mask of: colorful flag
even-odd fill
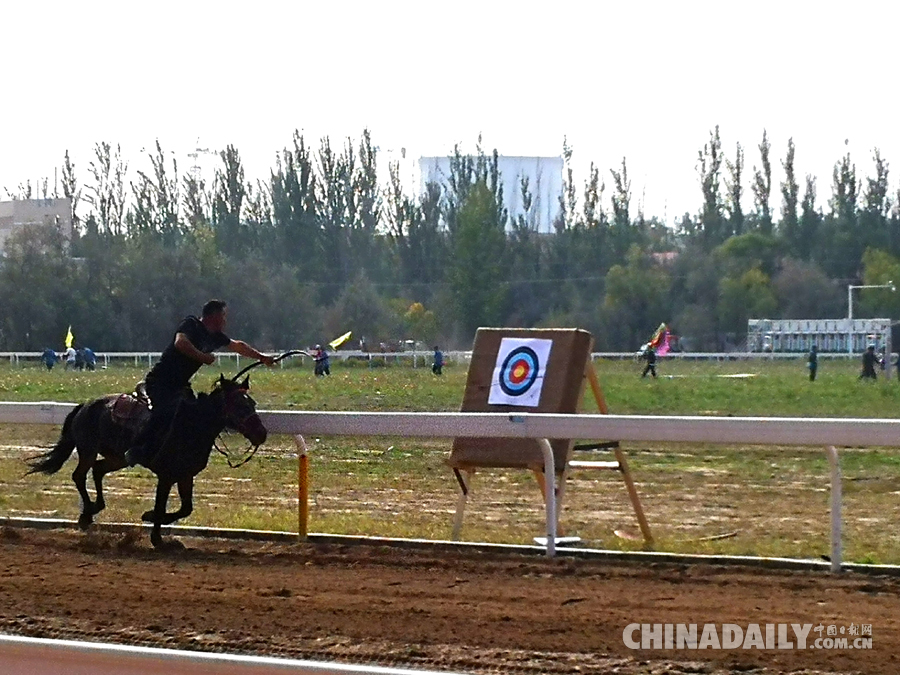
[[[670,351],[670,334],[666,324],[662,322],[651,338],[649,345],[655,349],[657,355],[662,356],[666,354]]]
[[[341,345],[347,341],[351,337],[352,331],[350,331],[332,341],[332,342],[328,343],[332,349],[337,349]]]
[[[72,347],[74,340],[74,336],[71,329],[71,325],[69,325],[67,333],[65,340],[65,346],[67,349]]]

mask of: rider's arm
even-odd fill
[[[274,358],[260,352],[245,342],[232,339],[227,347],[232,351],[246,357],[258,360],[269,366],[274,365]]]
[[[180,332],[175,335],[174,345],[177,350],[186,356],[196,361],[206,364],[211,364],[215,362],[215,357],[211,354],[207,354],[197,349],[193,344],[185,333]]]

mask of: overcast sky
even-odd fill
[[[643,199],[647,215],[674,217],[698,210],[701,199],[696,170],[697,155],[717,123],[729,159],[738,141],[745,148],[745,212],[753,209],[749,183],[764,128],[771,138],[775,182],[773,208],[781,208],[777,187],[788,137],[795,138],[797,173],[817,175],[820,201],[829,197],[832,166],[848,150],[862,175],[871,175],[873,147],[891,163],[900,162],[896,34],[900,19],[900,2],[832,3],[780,0],[694,2],[566,1],[342,2],[85,2],[5,2],[0,13],[0,189],[53,174],[68,148],[77,168],[85,170],[97,141],[120,144],[131,169],[148,168],[143,150],[158,140],[188,168],[187,153],[198,145],[219,150],[231,142],[241,152],[249,178],[264,178],[297,128],[315,145],[324,134],[337,146],[349,135],[356,144],[364,127],[382,150],[414,157],[449,153],[455,143],[472,152],[480,132],[485,147],[507,155],[560,155],[564,136],[573,148],[579,193],[592,160],[610,181],[609,171],[626,157],[633,184],[633,212]]]

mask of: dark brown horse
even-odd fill
[[[153,524],[150,541],[157,547],[162,546],[161,527],[188,516],[193,510],[192,502],[194,477],[206,467],[216,439],[224,429],[229,428],[239,432],[256,447],[266,441],[267,432],[256,411],[256,404],[249,394],[249,376],[240,383],[220,376],[209,394],[201,393],[195,398],[186,399],[179,405],[170,430],[150,468],[158,477],[154,509],[143,514],[142,519]],[[53,474],[60,470],[75,449],[78,453],[78,463],[72,476],[82,500],[82,512],[79,519],[80,528],[86,529],[92,524],[94,516],[105,508],[102,485],[103,476],[127,466],[124,455],[136,431],[135,426],[115,415],[115,405],[120,396],[114,395],[99,398],[77,406],[65,419],[60,438],[52,450],[31,460],[29,473]],[[166,513],[166,506],[172,486],[177,484],[181,503],[180,510]],[[91,501],[86,485],[88,471],[92,471],[96,490],[96,501]]]

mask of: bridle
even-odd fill
[[[253,445],[236,464],[232,459],[232,455],[220,434],[214,442],[215,449],[225,457],[227,463],[230,468],[238,468],[249,462],[258,450],[259,445]],[[250,398],[245,389],[237,388],[225,393],[225,400],[223,411],[225,418],[229,420],[229,405],[234,406],[234,396],[243,394]],[[233,425],[241,434],[245,423],[250,419],[258,414],[253,405],[249,413],[234,421]],[[239,378],[250,370],[261,365],[263,361],[257,361],[238,372],[230,381],[236,385]],[[303,355],[309,356],[308,352],[301,350],[291,350],[283,353],[274,359],[275,364],[288,356]]]
[[[244,388],[236,388],[224,393],[225,398],[222,413],[227,422],[227,427],[232,427],[243,435],[246,422],[257,415],[254,404],[250,406],[250,410],[247,414],[237,418],[233,411],[236,406],[236,400],[241,399],[245,396],[252,401]],[[216,450],[225,457],[227,463],[230,468],[238,468],[249,462],[258,450],[259,444],[251,445],[249,449],[240,460],[234,460],[221,434],[216,439],[213,444]]]
[[[258,415],[255,409],[255,401],[245,393],[247,390],[239,388],[225,393],[225,400],[223,408],[223,414],[229,425],[238,431],[243,434],[246,421]],[[236,414],[237,400],[243,400],[244,396],[251,401],[250,410],[247,414],[240,417]]]

